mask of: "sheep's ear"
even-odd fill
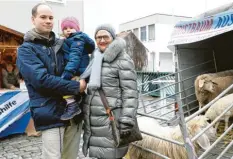
[[[199,80],[199,86],[201,89],[204,85],[205,80]]]
[[[205,150],[209,148],[210,146],[210,141],[207,135],[206,134],[202,134],[197,140],[198,145],[203,149]]]

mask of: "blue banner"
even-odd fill
[[[172,35],[173,36],[181,34],[194,33],[205,31],[213,30],[226,27],[233,25],[233,12],[231,11],[227,11],[229,12],[224,12],[216,15],[212,17],[213,16],[202,19],[199,19],[186,22],[181,22],[175,25],[174,31]]]
[[[229,10],[215,15],[203,18],[194,18],[189,21],[183,21],[176,24],[172,33],[170,41],[168,43],[168,48],[173,51],[174,51],[174,46],[177,45],[192,43],[201,41],[221,34],[226,33],[233,30],[233,10]]]
[[[7,135],[11,134],[15,132],[19,133],[23,133],[24,132],[26,128],[30,118],[29,111],[29,101],[28,92],[26,91],[10,91],[6,92],[0,93],[0,137],[6,136],[2,134],[7,134]],[[14,129],[14,125],[16,126]]]

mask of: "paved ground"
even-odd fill
[[[28,137],[25,135],[21,135],[16,135],[8,136],[8,137],[4,139],[0,139],[0,159],[40,159],[41,155],[41,147],[42,143],[41,141],[41,137]],[[84,156],[81,151],[81,145],[80,147],[80,152],[78,158],[79,159],[92,159]],[[145,104],[149,104],[150,102],[154,100],[154,98],[147,98],[143,100],[145,100]],[[152,104],[150,107],[154,107],[156,106]],[[140,102],[140,107],[142,106]],[[140,110],[143,111],[143,109]],[[81,144],[82,146],[82,141]]]
[[[40,159],[41,153],[41,146],[42,142],[41,141],[41,137],[28,137],[25,135],[12,135],[14,136],[10,136],[4,139],[0,139],[0,159]],[[91,159],[87,157],[84,157],[81,151],[80,152],[78,158],[79,159]]]
[[[0,139],[0,159],[40,159],[41,153],[41,137],[28,137],[25,135],[12,135],[4,139]],[[217,157],[223,150],[226,146],[226,140],[224,140],[224,141],[214,148],[214,150],[204,158],[207,159],[212,159],[217,158]],[[153,104],[154,98],[146,98],[145,101],[145,105],[150,104],[151,101],[150,109],[151,109],[155,108],[157,103]],[[232,148],[220,159],[232,159],[233,153],[233,148]],[[81,145],[80,147],[80,152],[78,158],[79,159],[90,159],[92,158],[84,157],[81,151]],[[233,138],[233,134],[232,134],[227,138],[228,144]],[[158,114],[152,114],[155,115],[159,115],[162,113],[160,112],[154,112]],[[199,155],[204,152],[201,151],[198,153]],[[143,109],[139,110],[143,112]],[[142,106],[140,102],[140,107]],[[81,144],[82,146],[82,141]]]

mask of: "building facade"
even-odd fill
[[[120,24],[119,29],[120,33],[122,31],[132,31],[143,43],[149,50],[148,59],[148,65],[146,69],[145,67],[145,71],[160,72],[173,72],[175,68],[173,54],[168,50],[167,45],[168,42],[174,26],[177,22],[187,20],[191,18],[191,17],[163,14],[154,14],[145,17]]]
[[[83,14],[84,16],[83,0],[4,0],[0,2],[0,25],[2,25],[20,32],[25,33],[33,27],[31,21],[31,11],[32,7],[38,3],[42,2],[46,2],[50,5],[54,12],[54,31],[57,35],[61,33],[60,24],[62,19],[67,16],[74,16],[79,19],[81,27],[79,28],[83,29],[84,27],[84,21]]]

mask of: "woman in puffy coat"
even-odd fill
[[[87,69],[81,76],[82,79],[90,76],[87,93],[83,108],[84,114],[84,133],[83,140],[84,138],[83,151],[86,157],[89,148],[89,156],[101,159],[121,159],[127,152],[128,148],[128,144],[119,147],[115,147],[110,122],[104,106],[99,95],[98,89],[102,89],[107,99],[109,105],[113,110],[116,119],[119,123],[119,127],[118,127],[121,137],[130,137],[131,131],[137,122],[135,121],[138,104],[137,77],[133,61],[125,51],[126,43],[122,38],[116,37],[114,28],[108,24],[98,26],[95,33],[96,43],[98,47],[94,52],[94,56]]]

